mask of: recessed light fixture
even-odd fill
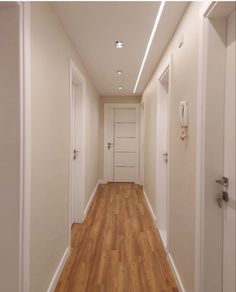
[[[145,53],[140,69],[136,82],[133,92],[134,93],[135,93],[141,76],[146,60],[152,43],[154,36],[162,14],[165,3],[165,1],[162,1],[158,10],[156,17],[151,34],[149,39]]]
[[[123,73],[123,71],[119,69],[120,70],[118,70],[115,72],[119,75],[122,75]]]
[[[123,86],[118,86],[118,90],[122,90],[123,88]]]
[[[117,41],[115,42],[116,48],[123,48],[123,41]]]

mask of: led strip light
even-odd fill
[[[162,14],[165,3],[165,1],[162,1],[157,13],[156,19],[150,36],[147,47],[145,53],[140,69],[133,92],[134,93],[135,93],[141,76],[146,60],[152,43],[154,36]]]

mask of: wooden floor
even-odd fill
[[[151,292],[178,291],[176,284],[170,270],[161,241],[145,202],[141,187],[131,183],[109,183],[105,185],[100,185],[91,207],[83,224],[74,224],[72,228],[72,253],[62,273],[55,291],[59,292],[66,291],[109,292],[114,292],[118,291],[127,292]]]

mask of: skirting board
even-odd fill
[[[149,201],[146,193],[144,189],[143,191],[144,195],[146,201],[149,208],[149,210],[152,216],[155,223],[156,227],[158,231],[163,244],[163,246],[165,249],[166,251],[167,249],[167,243],[165,239],[163,238],[162,234],[159,229],[158,226],[158,224],[159,226],[158,221],[156,217]]]
[[[167,258],[169,263],[171,267],[171,269],[174,275],[175,279],[177,283],[178,289],[181,292],[186,292],[186,290],[185,290],[179,274],[175,265],[174,261],[169,252],[167,254]]]
[[[84,212],[84,219],[89,209],[95,195],[98,187],[101,182],[100,181],[99,179],[94,189],[88,202]]]
[[[105,179],[100,179],[100,184],[105,184],[109,182],[104,180]]]
[[[182,282],[176,267],[174,261],[171,256],[169,252],[167,252],[167,258],[170,265],[176,281],[177,283],[178,288],[180,292],[186,292],[185,290]],[[149,201],[146,193],[145,190],[143,190],[144,196],[148,206],[151,214],[156,224],[156,217]],[[165,241],[164,243],[162,236],[161,239],[163,243],[164,249],[165,247]],[[159,230],[158,231],[160,234]]]
[[[57,267],[52,279],[49,286],[47,290],[47,292],[53,292],[55,289],[60,276],[62,271],[69,256],[71,251],[71,248],[69,247],[67,247],[59,263],[58,267]]]
[[[148,206],[152,216],[156,224],[156,217],[151,205],[149,201],[146,193],[144,189],[143,192],[143,193]]]

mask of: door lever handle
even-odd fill
[[[168,160],[168,152],[164,152],[166,153],[163,153],[164,160],[167,164]]]
[[[217,183],[226,187],[230,186],[229,185],[229,179],[228,178],[223,176],[221,179],[216,180],[216,184]]]
[[[229,202],[229,197],[228,192],[224,191],[222,193],[222,198],[225,202]]]
[[[74,161],[77,157],[77,155],[79,151],[74,149],[73,152],[74,155],[73,156]]]
[[[223,190],[222,194],[220,194],[216,196],[216,200],[220,208],[222,208],[222,205],[223,201],[228,202],[229,202],[229,197],[228,192],[224,191]]]

